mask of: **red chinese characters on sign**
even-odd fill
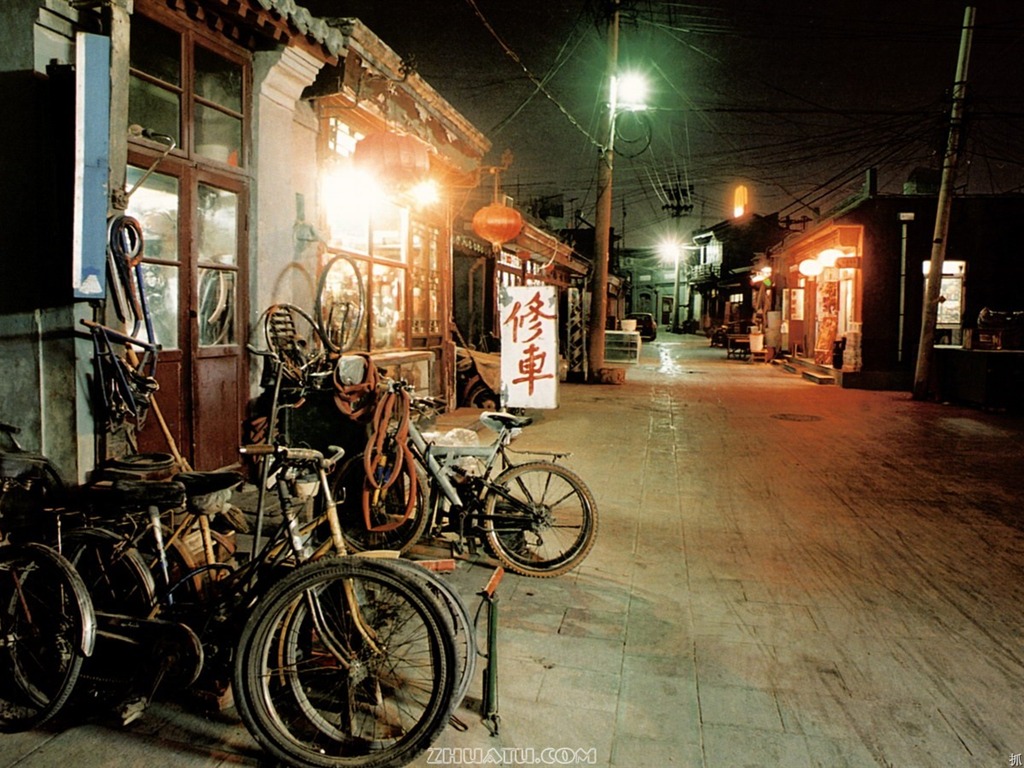
[[[501,299],[502,345],[502,377],[507,393],[506,405],[517,407],[557,408],[557,318],[555,289],[547,286],[520,287],[504,288]]]

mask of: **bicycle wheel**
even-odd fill
[[[416,464],[419,491],[412,514],[396,528],[389,526],[404,517],[407,507],[410,480],[404,473],[386,490],[382,492],[378,501],[370,505],[369,517],[370,527],[367,526],[363,497],[364,484],[366,476],[363,457],[361,453],[346,460],[332,477],[332,492],[338,504],[338,512],[343,534],[348,545],[356,552],[385,549],[405,553],[421,538],[429,522],[425,492],[427,482],[421,468]],[[386,530],[373,530],[373,528],[390,528]]]
[[[233,683],[237,710],[254,737],[270,754],[292,766],[388,768],[406,765],[433,742],[445,726],[452,707],[454,652],[452,635],[432,596],[422,583],[386,561],[349,557],[324,559],[305,565],[274,585],[256,605],[245,626],[236,651]]]
[[[84,583],[66,559],[50,548],[35,543],[22,546],[9,546],[0,551],[0,732],[15,732],[35,727],[54,717],[68,700],[80,675],[84,658],[92,653],[96,634],[95,614]]]
[[[499,475],[488,487],[484,528],[487,541],[497,557],[509,570],[525,575],[547,577],[563,574],[580,563],[592,548],[597,532],[597,507],[590,491],[578,476],[560,465],[542,460],[514,466]]]
[[[458,707],[462,702],[475,674],[477,655],[477,647],[474,623],[467,606],[458,591],[443,577],[431,570],[418,564],[414,561],[397,558],[385,562],[401,567],[410,573],[411,578],[422,580],[430,591],[438,600],[451,626],[455,645],[457,681],[452,699],[452,709]]]
[[[138,617],[147,617],[154,606],[156,591],[154,579],[140,553],[121,536],[107,529],[75,529],[62,536],[62,553],[81,577],[91,598],[95,610]]]
[[[318,327],[327,347],[331,352],[342,353],[352,348],[359,339],[363,331],[362,323],[365,312],[365,295],[362,276],[356,261],[345,255],[337,255],[326,264],[319,278],[314,312]]]
[[[292,304],[283,303],[270,306],[263,313],[260,320],[263,326],[264,338],[268,350],[275,354],[287,378],[302,382],[306,369],[321,362],[325,356],[323,338],[314,320],[307,312]]]

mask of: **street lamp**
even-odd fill
[[[612,213],[612,184],[614,157],[615,124],[617,112],[643,110],[642,100],[638,100],[634,89],[638,82],[634,76],[619,77],[618,70],[619,0],[615,0],[609,29],[607,59],[607,80],[609,84],[609,106],[605,115],[600,138],[605,142],[599,153],[597,195],[595,220],[594,268],[592,278],[592,290],[588,334],[588,379],[592,382],[618,383],[613,375],[605,372],[605,328],[607,312],[607,293]],[[623,100],[619,99],[620,85],[623,91]]]

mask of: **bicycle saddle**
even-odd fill
[[[502,412],[484,412],[479,417],[482,424],[498,432],[503,428],[521,428],[530,425],[533,421],[532,417],[526,416],[519,416]]]
[[[186,490],[189,508],[192,512],[201,513],[214,513],[221,511],[231,497],[233,489],[243,482],[243,477],[239,473],[231,471],[211,471],[209,472],[189,472],[176,474],[174,480],[182,484]]]
[[[115,504],[131,506],[154,506],[162,510],[172,509],[183,505],[185,501],[185,485],[172,481],[128,479],[115,479],[110,486],[111,501]]]

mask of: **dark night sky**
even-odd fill
[[[867,168],[877,167],[880,191],[899,192],[910,169],[938,165],[948,132],[948,94],[953,82],[965,5],[961,0],[803,0],[711,0],[701,3],[635,1],[621,23],[619,69],[643,69],[651,85],[650,109],[641,122],[623,117],[617,141],[613,226],[625,235],[628,248],[648,245],[667,235],[681,236],[729,216],[729,191],[739,180],[749,185],[754,211],[801,217],[812,206],[823,210],[860,189]],[[607,37],[599,0],[393,0],[306,0],[303,4],[321,16],[357,16],[400,55],[414,57],[420,74],[493,141],[493,163],[509,148],[516,160],[504,180],[505,190],[523,206],[531,199],[564,192],[565,206],[593,222],[599,126]],[[979,0],[968,81],[971,115],[959,184],[974,192],[1004,192],[1024,186],[1024,3],[1019,0]],[[667,190],[692,187],[693,211],[675,218],[665,208]],[[540,92],[496,36],[516,55],[552,98]]]

